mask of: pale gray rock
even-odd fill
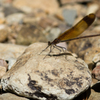
[[[23,53],[26,48],[26,46],[23,46],[11,44],[6,44],[0,43],[0,58],[1,58],[8,61],[8,69],[10,69],[15,62],[18,57]]]
[[[2,86],[4,91],[11,91],[19,95],[31,98],[42,100],[70,100],[74,98],[84,91],[88,89],[91,84],[91,75],[88,68],[87,64],[82,60],[79,58],[75,58],[72,54],[68,52],[64,53],[60,52],[55,47],[54,49],[51,55],[52,56],[44,56],[49,53],[49,49],[45,50],[41,55],[40,53],[47,45],[48,44],[40,43],[35,43],[31,45],[30,45],[18,59],[11,69],[2,77],[1,82]]]
[[[21,23],[23,18],[26,16],[22,13],[13,13],[15,14],[8,15],[6,18],[7,24],[11,25],[15,23],[16,24],[17,23]]]
[[[0,96],[0,100],[30,100],[28,99],[23,97],[19,97],[16,95],[9,93],[4,93],[6,94],[1,94]]]
[[[67,23],[67,24],[72,26],[75,20],[75,18],[77,14],[76,10],[70,9],[64,9],[62,13],[64,18]]]

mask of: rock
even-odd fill
[[[15,25],[11,25],[9,28],[8,26],[9,34],[7,39],[7,43],[14,44],[16,44],[16,40],[18,33],[18,32],[22,26],[21,24],[17,24]]]
[[[62,15],[62,14],[57,13],[56,12],[55,17],[63,21],[64,19]]]
[[[62,12],[64,8],[61,7],[61,8],[57,10],[57,11],[54,15],[56,18],[62,21],[64,21],[64,16],[63,18]]]
[[[77,14],[76,15],[76,10],[70,9],[64,9],[62,13],[65,20],[68,25],[72,26],[74,22],[75,18]]]
[[[95,91],[92,89],[91,92],[91,94],[88,100],[99,100],[100,96],[100,93]]]
[[[0,31],[0,42],[3,42],[7,39],[8,35],[8,30],[2,29]]]
[[[4,44],[0,43],[0,49],[1,47],[0,52],[0,58],[1,58],[8,61],[8,69],[10,69],[15,62],[18,57],[23,53],[26,48],[25,46],[22,46],[10,44]]]
[[[99,34],[100,32],[100,25],[97,26],[92,30]]]
[[[100,80],[100,55],[99,51],[100,53],[100,48],[95,48],[91,49],[91,51],[87,51],[87,52],[84,57],[85,62],[89,64],[87,65],[92,65],[88,68],[91,68],[92,72],[92,77],[98,80]]]
[[[13,0],[0,0],[1,5],[6,6],[12,3]]]
[[[84,55],[86,51],[90,46],[91,48],[91,43],[89,43],[89,41],[85,39],[80,39],[82,40],[78,40],[70,41],[68,45],[68,50],[72,52],[77,54],[77,55],[83,59],[84,59]]]
[[[87,50],[85,54],[84,55],[84,61],[88,64],[89,68],[91,71],[91,73],[96,66],[97,63],[98,65],[99,60],[98,62],[99,56],[97,56],[100,52],[100,47],[92,47],[94,48],[89,49],[91,48],[87,49]],[[93,76],[92,74],[93,78],[95,77],[94,73]],[[98,74],[99,76],[99,73]]]
[[[23,12],[28,13],[32,13],[33,8],[32,10],[32,8],[27,6],[23,6],[21,9]]]
[[[0,18],[0,24],[1,24],[5,23],[5,19]]]
[[[48,27],[54,27],[59,25],[59,22],[56,18],[55,20],[53,16],[47,17],[49,16],[42,18],[41,17],[39,22],[38,22],[41,27],[45,29]],[[55,25],[55,23],[56,23],[56,24]]]
[[[96,82],[91,88],[91,94],[88,100],[99,100],[100,96],[100,87],[99,89],[100,85],[100,81]]]
[[[93,69],[92,73],[92,77],[100,81],[100,65],[95,65],[97,66]]]
[[[9,93],[5,93],[0,95],[0,100],[30,100],[28,99],[23,97],[19,97],[16,95]]]
[[[97,4],[93,4],[95,3],[89,5],[87,10],[87,14],[94,13],[96,13],[99,8],[99,5]]]
[[[6,25],[5,24],[1,24],[0,26],[0,30],[4,29],[5,31]]]
[[[96,14],[97,17],[100,18],[100,8],[99,8]]]
[[[27,16],[24,17],[24,19],[23,19],[23,23],[28,24],[30,23],[30,24],[32,24],[37,22],[40,23],[42,27],[43,25],[46,25],[44,24],[45,22],[44,22],[45,20],[44,20],[45,18],[44,17],[47,17],[47,16],[45,12],[42,12],[42,11],[37,11],[35,12],[35,11],[32,14],[28,14]],[[43,22],[43,23],[40,23],[40,22]],[[42,20],[43,20],[43,21]],[[42,25],[43,24],[43,25]]]
[[[7,24],[12,25],[13,24],[17,24],[15,23],[19,24],[17,23],[22,23],[22,21],[25,15],[22,13],[14,13],[16,14],[11,14],[6,17],[6,20]]]
[[[56,1],[55,0],[51,0],[49,3],[47,0],[20,0],[22,1],[18,0],[14,0],[13,2],[13,6],[17,8],[22,10],[24,6],[25,7],[30,7],[30,8],[35,10],[38,9],[42,10],[48,13],[55,13],[57,11],[58,7],[58,5]]]
[[[3,11],[0,11],[0,17],[1,19],[5,19],[5,16]]]
[[[31,98],[42,100],[50,100],[48,99],[55,100],[67,100],[75,98],[77,96],[84,91],[88,89],[91,84],[91,75],[88,68],[87,64],[82,60],[79,58],[75,58],[71,53],[65,52],[64,55],[55,48],[52,52],[50,56],[44,56],[49,53],[49,49],[45,50],[41,55],[40,53],[47,45],[48,44],[40,43],[35,43],[31,45],[30,45],[18,59],[11,69],[2,77],[1,82],[2,86],[4,91],[11,91],[19,95]],[[45,58],[45,59],[42,58],[46,57]]]
[[[7,68],[5,69],[7,70],[8,69],[8,65],[6,61],[2,59],[0,59],[0,66]]]
[[[2,59],[0,59],[0,80],[1,78],[6,72],[8,68],[8,65],[6,61]]]
[[[41,27],[45,29],[46,28],[49,26],[52,26],[52,22],[55,22],[53,20],[47,17],[48,18],[41,18],[39,22],[39,24]]]
[[[3,10],[3,12],[6,17],[12,15],[13,14],[20,13],[24,13],[22,11],[18,9],[11,5],[7,5],[9,6],[5,6]]]
[[[72,41],[69,42],[68,49],[70,51],[77,54],[77,55],[83,59],[84,59],[84,56],[86,52],[91,52],[91,49],[93,52],[93,49],[98,48],[100,47],[100,38],[98,37],[95,37],[91,38],[86,38]],[[93,31],[86,31],[88,32],[84,33],[83,32],[84,36],[88,35],[93,35]],[[80,37],[83,36],[82,34]],[[92,34],[90,34],[90,33],[91,33]],[[96,33],[95,32],[95,34],[96,34]],[[95,53],[95,50],[94,51]]]
[[[87,49],[87,50],[84,55],[84,59],[85,61],[88,65],[94,62],[95,64],[97,60],[97,57],[95,60],[95,55],[98,55],[99,51],[100,53],[100,48],[97,47],[96,49],[96,47],[94,48]]]
[[[88,6],[85,6],[79,3],[72,3],[70,4],[64,5],[64,6],[60,8],[62,9],[59,9],[56,11],[62,14],[63,10],[65,10],[65,9],[70,11],[76,13],[76,17],[78,17],[82,16],[83,18],[83,14],[85,16],[86,15],[87,7]],[[81,9],[83,10],[80,10]]]
[[[18,35],[16,39],[16,43],[22,45],[28,45],[32,43],[40,41],[41,42],[47,42],[46,38],[44,34],[41,32],[43,31],[42,28],[41,28],[36,24],[31,24],[33,25],[30,24],[22,26],[22,28],[18,31]]]
[[[0,80],[4,74],[5,74],[7,69],[5,67],[1,66],[0,67]]]
[[[59,28],[52,28],[50,31],[49,35],[46,36],[49,41],[52,41],[60,35],[61,31]]]
[[[92,60],[94,63],[98,63],[100,61],[100,53],[98,51],[96,51],[95,55],[94,55],[93,60]],[[99,48],[100,49],[100,48]],[[96,50],[97,50],[97,49]]]
[[[95,55],[94,56],[93,61],[96,65],[92,72],[92,74],[93,78],[94,78],[100,81],[100,53],[99,53]]]
[[[23,22],[25,24],[30,24],[37,23],[43,28],[48,27],[48,25],[51,25],[55,24],[55,20],[53,20],[50,18],[49,17],[46,12],[45,12],[42,10],[33,10],[32,13],[29,13],[24,17]],[[52,17],[54,17],[53,15]],[[57,24],[57,21],[56,22]],[[46,25],[47,25],[47,26],[46,27]]]

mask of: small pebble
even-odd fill
[[[77,14],[76,10],[71,9],[67,10],[68,9],[64,9],[62,13],[65,20],[68,25],[72,26],[75,20],[75,18]]]

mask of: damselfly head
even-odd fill
[[[52,44],[49,40],[48,42],[48,46],[50,46]]]

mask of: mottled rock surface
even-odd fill
[[[11,44],[6,44],[0,43],[0,58],[8,61],[8,66],[9,64],[8,68],[9,67],[8,69],[10,69],[15,62],[18,57],[23,53],[26,48],[26,46],[15,45]]]
[[[22,97],[20,97],[16,95],[10,93],[6,93],[1,95],[0,96],[0,100],[29,100],[29,99]]]
[[[80,94],[82,92],[88,89],[91,84],[91,75],[88,68],[86,63],[82,60],[78,58],[75,58],[72,54],[67,52],[65,53],[60,52],[55,48],[53,51],[51,56],[47,56],[45,57],[47,58],[43,59],[45,55],[49,52],[49,49],[48,49],[41,54],[40,53],[47,45],[48,44],[40,43],[35,43],[31,45],[25,50],[25,51],[17,60],[16,62],[10,70],[2,77],[1,82],[2,86],[4,91],[12,91],[17,94],[23,96],[31,98],[33,98],[41,100],[50,100],[48,99],[55,100],[69,100],[74,98]]]

